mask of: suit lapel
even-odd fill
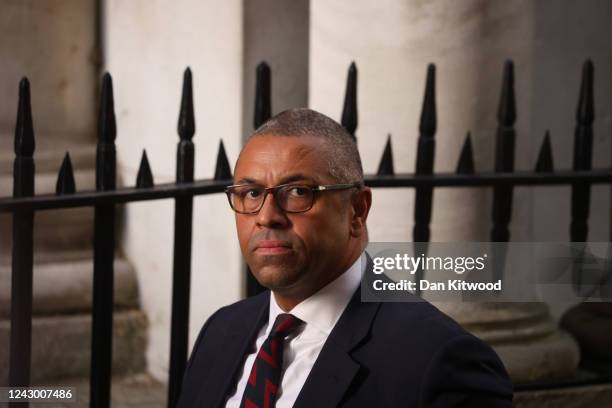
[[[223,406],[230,390],[237,380],[237,372],[244,362],[246,355],[255,341],[258,332],[268,319],[269,303],[269,292],[265,291],[262,295],[262,300],[248,312],[236,317],[229,325],[228,330],[219,343],[222,347],[210,369],[212,375],[216,380],[208,381],[209,386],[202,389],[197,405],[199,407],[219,407]],[[204,400],[212,402],[204,404]]]
[[[380,303],[361,303],[361,288],[359,287],[325,343],[295,403],[294,408],[319,407],[337,406],[360,368],[360,365],[351,358],[350,352],[366,340]]]

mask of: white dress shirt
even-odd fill
[[[276,408],[292,407],[296,400],[325,342],[359,285],[366,262],[365,253],[361,255],[348,270],[317,292],[294,307],[289,313],[305,322],[301,328],[285,339],[283,354],[283,372],[276,402]],[[285,313],[278,305],[271,292],[268,322],[260,329],[256,341],[247,357],[234,393],[226,402],[226,408],[238,408],[240,404],[250,372],[256,357],[257,353],[268,336],[278,314]]]

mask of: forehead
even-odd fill
[[[282,183],[284,178],[291,177],[297,175],[302,175],[317,182],[322,182],[329,179],[329,148],[326,142],[321,138],[310,136],[302,136],[298,137],[288,136],[264,135],[251,138],[241,152],[235,168],[235,180],[250,179],[270,185]]]

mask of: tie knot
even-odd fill
[[[303,322],[298,318],[292,315],[293,314],[284,313],[277,316],[274,324],[269,336],[272,337],[285,337],[290,334],[300,326]]]

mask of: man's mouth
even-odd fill
[[[271,240],[266,240],[258,242],[256,246],[255,253],[263,255],[270,255],[283,254],[287,253],[291,251],[291,247],[289,243],[285,241]]]

